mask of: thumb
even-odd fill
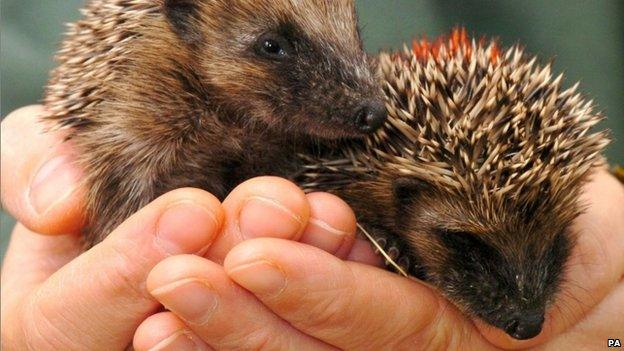
[[[11,349],[74,349],[97,350],[122,349],[131,342],[134,331],[144,319],[158,309],[159,304],[151,298],[145,287],[145,281],[149,272],[156,264],[169,255],[205,252],[207,248],[218,235],[223,221],[223,213],[220,203],[214,196],[197,189],[178,189],[160,197],[126,220],[102,242],[65,265],[28,293],[31,280],[7,279],[19,274],[21,267],[7,265],[3,271],[3,298],[2,305],[3,338],[13,342]],[[28,246],[12,245],[10,250],[20,250],[11,253],[10,257],[28,255],[32,258],[39,256]],[[55,240],[58,244],[63,237],[48,238],[35,235],[36,240]],[[12,296],[28,295],[24,297],[12,298]]]
[[[38,122],[44,110],[41,106],[30,106],[18,110],[10,114],[1,123],[1,176],[2,204],[17,220],[31,230],[43,234],[63,234],[77,232],[83,224],[83,213],[84,193],[80,185],[81,173],[79,169],[74,163],[74,156],[69,142],[63,142],[64,136],[62,132],[45,132],[43,123]]]

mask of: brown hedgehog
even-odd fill
[[[307,162],[306,172],[297,180],[308,189],[333,191],[347,201],[353,208],[361,225],[407,273],[432,283],[463,311],[505,331],[515,339],[529,339],[540,333],[547,308],[554,298],[562,282],[566,263],[575,240],[569,224],[583,210],[577,199],[591,169],[601,162],[601,152],[607,143],[606,133],[589,131],[602,117],[574,89],[561,89],[562,76],[552,78],[550,65],[540,67],[517,46],[501,53],[495,42],[469,40],[465,30],[457,29],[448,37],[434,42],[418,41],[403,53],[381,54],[380,63],[384,78],[388,119],[384,127],[362,142],[345,144],[337,154],[320,158],[302,155]]]
[[[322,0],[91,0],[83,11],[84,19],[70,25],[69,33],[57,58],[60,64],[53,72],[45,95],[46,121],[54,128],[64,127],[79,153],[88,190],[88,230],[85,238],[87,247],[97,243],[123,220],[157,196],[171,189],[189,186],[203,188],[221,198],[242,180],[261,174],[283,175],[296,168],[296,154],[317,147],[322,141],[347,137],[357,137],[375,130],[386,118],[381,89],[371,71],[359,37],[353,0],[328,1]]]

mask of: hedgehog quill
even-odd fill
[[[457,29],[448,37],[432,42],[420,39],[402,53],[381,53],[380,60],[389,118],[384,127],[362,142],[348,143],[329,158],[302,155],[308,164],[299,182],[308,189],[332,191],[344,199],[353,207],[360,224],[399,266],[401,270],[432,283],[464,312],[503,330],[515,339],[529,339],[540,333],[548,306],[553,302],[564,278],[565,266],[576,238],[569,225],[583,210],[577,198],[592,168],[602,163],[601,153],[608,142],[606,131],[590,131],[603,118],[594,109],[592,102],[584,100],[574,86],[568,89],[561,88],[562,76],[552,77],[550,65],[541,67],[517,46],[502,52],[495,42],[469,40],[464,29]]]
[[[381,90],[359,39],[354,1],[294,0],[265,0],[243,1],[216,0],[91,0],[83,11],[84,18],[69,26],[68,34],[57,57],[59,65],[52,73],[45,97],[46,116],[43,120],[54,128],[65,128],[80,154],[79,162],[86,174],[88,228],[85,232],[86,247],[96,244],[125,219],[159,195],[179,187],[199,187],[222,198],[239,183],[251,177],[268,174],[281,175],[297,168],[296,153],[310,150],[327,141],[339,138],[357,138],[376,129],[386,119]]]

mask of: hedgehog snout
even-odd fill
[[[503,329],[507,334],[516,339],[521,340],[531,339],[536,336],[541,332],[544,320],[544,311],[531,311],[529,312],[522,312],[511,316],[504,324]]]
[[[361,132],[368,133],[373,132],[383,125],[387,118],[387,113],[385,107],[381,101],[370,101],[372,102],[367,102],[361,105],[356,109],[355,116],[355,120],[356,126]]]
[[[477,316],[489,324],[502,330],[514,339],[523,340],[530,339],[540,334],[545,318],[545,311],[549,304],[550,295],[539,287],[519,284],[518,286],[514,286],[513,282],[503,276],[495,274],[489,282],[495,281],[499,284],[485,284],[486,290],[480,290],[476,293],[481,298],[473,299],[470,305],[471,309],[477,312]],[[483,281],[489,281],[486,277]]]

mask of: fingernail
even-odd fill
[[[38,170],[31,183],[29,191],[29,198],[34,208],[39,214],[43,214],[55,204],[67,198],[76,188],[80,180],[80,172],[67,155],[61,155],[53,158],[45,162]]]
[[[218,305],[218,299],[217,295],[208,284],[209,283],[194,278],[190,278],[174,282],[155,289],[150,293],[154,296],[166,307],[187,322],[197,325],[202,325],[209,321]]]
[[[334,254],[342,248],[345,242],[345,240],[349,235],[345,232],[335,228],[329,224],[321,220],[313,218],[310,218],[305,233],[305,243],[321,249],[329,253]]]
[[[200,254],[206,250],[210,245],[218,229],[219,225],[214,214],[206,208],[198,204],[189,201],[176,203],[167,208],[158,220],[156,235],[155,239],[157,246],[161,247],[166,253],[171,255],[182,254]]]
[[[169,351],[180,350],[184,351],[189,350],[201,350],[201,348],[193,341],[192,336],[192,332],[186,329],[183,329],[176,332],[170,336],[163,340],[153,347],[148,350],[151,351]]]
[[[286,287],[286,279],[285,275],[281,269],[271,262],[264,260],[260,260],[254,262],[240,265],[236,265],[229,270],[228,274],[240,285],[256,294],[278,296]]]
[[[289,239],[294,237],[302,230],[302,219],[286,207],[274,200],[262,197],[250,197],[246,202],[241,211],[239,217],[239,227],[244,238],[252,238],[266,236]]]

